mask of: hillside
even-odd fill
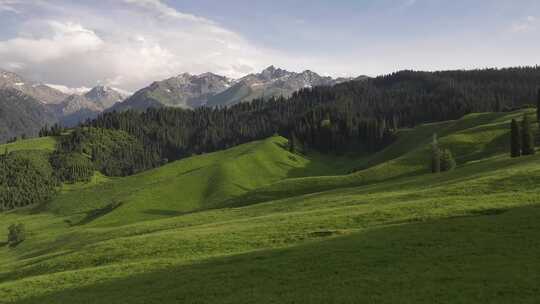
[[[400,300],[417,303],[450,302],[535,303],[538,292],[536,282],[540,267],[537,257],[540,252],[539,191],[536,186],[540,180],[540,155],[510,159],[507,147],[510,118],[521,118],[524,112],[472,114],[458,120],[424,125],[400,131],[396,142],[372,156],[333,156],[291,154],[285,149],[286,139],[275,137],[219,152],[191,157],[133,176],[113,179],[96,174],[91,182],[65,186],[50,204],[0,214],[0,230],[17,221],[27,225],[27,240],[17,246],[0,248],[0,295],[5,303],[51,303],[66,302],[89,303],[152,303],[175,302],[190,303],[361,302],[394,303]],[[452,149],[458,162],[456,171],[434,175],[428,173],[429,143],[434,132],[438,133],[441,144]],[[360,170],[350,175],[339,175],[354,168]]]

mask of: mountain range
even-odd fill
[[[258,73],[250,74],[239,79],[233,79],[211,73],[206,73],[198,75],[193,75],[185,73],[162,81],[157,81],[138,91],[126,100],[113,106],[110,110],[123,110],[132,109],[143,110],[149,107],[169,106],[192,109],[203,106],[228,106],[258,98],[266,98],[282,96],[286,98],[299,89],[317,86],[331,86],[343,82],[353,80],[353,78],[334,78],[322,76],[314,72],[307,70],[301,73],[293,72],[271,66]],[[366,78],[364,75],[356,79]]]
[[[0,126],[0,142],[16,136],[26,135],[34,137],[43,125],[58,123],[67,126],[73,126],[87,119],[91,119],[105,111],[144,110],[151,107],[174,107],[193,109],[203,106],[228,106],[258,98],[287,97],[299,89],[320,86],[330,86],[343,82],[353,80],[353,78],[334,78],[320,75],[308,70],[298,73],[270,66],[259,73],[253,73],[238,79],[234,79],[211,73],[196,75],[185,73],[160,81],[156,81],[130,96],[127,92],[114,88],[100,85],[88,90],[78,90],[76,95],[73,90],[62,90],[57,86],[30,81],[12,72],[0,70],[0,118],[2,122]],[[354,79],[366,79],[366,75]]]

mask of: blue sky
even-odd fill
[[[293,0],[285,1],[231,0],[227,1],[209,0],[186,1],[172,0],[104,0],[98,1],[36,0],[0,0],[0,67],[14,71],[37,80],[75,87],[102,83],[133,90],[151,82],[185,72],[198,73],[209,71],[234,77],[257,71],[271,64],[296,71],[307,69],[332,76],[379,75],[402,69],[416,69],[429,70],[534,65],[540,63],[540,1],[526,0],[355,0]]]

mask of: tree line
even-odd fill
[[[302,89],[288,98],[259,99],[229,107],[203,108],[192,110],[173,108],[151,108],[144,112],[131,111],[106,113],[93,120],[85,122],[80,129],[88,128],[105,129],[122,131],[132,136],[144,150],[131,155],[126,150],[121,158],[132,168],[111,173],[123,175],[153,167],[169,161],[197,154],[226,149],[236,145],[278,134],[295,139],[295,147],[307,150],[316,150],[329,153],[344,153],[349,151],[376,152],[393,141],[395,132],[398,128],[411,127],[423,123],[457,119],[470,112],[508,111],[531,106],[535,103],[540,79],[540,68],[536,66],[505,69],[491,69],[466,71],[427,72],[403,71],[367,80],[346,82],[332,87],[318,87]],[[100,159],[101,163],[111,162],[110,157],[118,157],[108,151],[97,150],[92,153],[94,159]]]

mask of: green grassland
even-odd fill
[[[21,222],[27,226],[27,240],[15,247],[0,247],[0,303],[397,303],[538,303],[540,296],[540,220],[540,155],[511,159],[508,155],[509,120],[522,117],[523,111],[510,113],[489,113],[471,114],[459,120],[423,125],[413,129],[400,131],[396,142],[375,155],[360,157],[291,154],[287,151],[285,138],[277,137],[236,147],[228,150],[185,159],[131,177],[111,178],[98,174],[88,183],[64,186],[55,199],[45,205],[0,214],[0,232],[12,223]],[[456,171],[429,175],[429,145],[433,132],[439,135],[441,145],[452,149],[458,163]],[[343,174],[354,168],[362,169],[352,174]]]

